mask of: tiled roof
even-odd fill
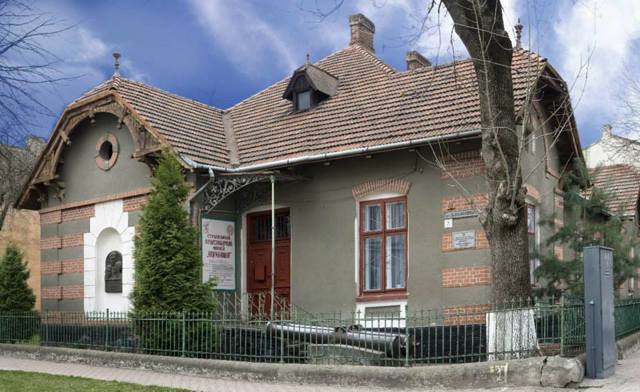
[[[145,119],[180,153],[201,164],[230,167],[229,151],[237,152],[240,167],[273,161],[421,139],[480,128],[480,112],[477,82],[471,60],[458,61],[450,64],[400,72],[383,63],[372,53],[356,44],[328,56],[314,65],[338,78],[337,93],[310,110],[298,113],[293,111],[292,103],[282,97],[290,78],[285,79],[224,111],[153,88],[140,83],[118,78],[104,83],[83,96],[80,100],[113,87]],[[546,64],[546,59],[525,50],[514,51],[512,71],[516,111],[520,109],[530,88],[535,85]],[[222,119],[223,113],[228,114],[229,122],[234,137],[227,141]]]
[[[112,78],[94,88],[75,101],[71,105],[97,94],[104,92],[111,89],[121,95],[133,108],[140,115],[156,130],[182,155],[202,164],[229,166],[229,151],[226,144],[221,110],[196,101],[190,100],[138,82],[120,78]]]
[[[620,214],[624,216],[636,216],[638,198],[640,194],[640,175],[634,167],[622,164],[617,165],[601,166],[590,171],[590,175],[593,186],[602,190],[608,195],[607,206],[608,210],[612,213]]]

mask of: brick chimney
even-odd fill
[[[420,68],[426,67],[430,67],[431,65],[430,61],[423,56],[417,51],[410,51],[406,53],[405,57],[407,70],[414,70]]]
[[[349,17],[350,32],[351,36],[350,41],[350,45],[357,44],[372,52],[375,52],[373,41],[375,30],[375,25],[367,17],[359,13]]]
[[[602,138],[608,138],[612,136],[612,126],[609,124],[604,124],[602,128]]]

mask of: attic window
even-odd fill
[[[311,108],[311,90],[307,90],[307,91],[300,92],[296,94],[296,110],[301,111],[307,110]]]
[[[305,64],[294,72],[284,93],[282,98],[292,101],[294,110],[299,112],[308,110],[319,104],[322,101],[336,94],[338,85],[338,79],[320,68],[312,64]]]

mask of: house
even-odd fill
[[[624,164],[614,164],[610,165],[601,165],[591,169],[589,175],[593,186],[602,190],[607,194],[606,207],[608,213],[617,215],[622,219],[625,238],[637,240],[639,235],[640,220],[638,215],[640,206],[640,174],[635,166]],[[620,297],[639,296],[640,287],[637,275],[640,271],[639,269],[634,277],[629,279],[617,289]],[[631,248],[632,255],[640,249]]]
[[[591,169],[603,165],[608,165],[625,164],[640,167],[640,142],[629,138],[614,134],[611,125],[606,124],[603,126],[600,139],[584,148],[583,152],[586,166]]]
[[[35,211],[11,208],[11,203],[3,200],[10,200],[16,196],[16,192],[20,190],[19,184],[14,183],[26,180],[38,156],[44,147],[44,140],[35,136],[27,136],[23,147],[5,144],[0,144],[0,171],[0,176],[5,180],[0,186],[0,209],[8,208],[0,234],[0,255],[4,254],[7,245],[14,242],[22,252],[30,272],[28,283],[36,297],[35,309],[40,309],[40,249],[39,245],[40,237],[40,231],[39,214]]]
[[[203,278],[215,277],[218,290],[242,294],[269,292],[273,284],[277,296],[311,312],[404,312],[405,307],[422,308],[462,306],[473,310],[488,304],[491,280],[490,256],[486,237],[477,218],[478,210],[486,201],[484,166],[480,156],[480,108],[475,74],[470,60],[435,66],[417,52],[407,53],[407,70],[396,70],[376,57],[374,47],[375,25],[362,14],[350,16],[351,44],[315,63],[303,64],[285,79],[223,111],[120,76],[117,64],[114,76],[68,105],[55,127],[45,151],[18,204],[40,212],[42,268],[58,274],[42,279],[43,309],[79,311],[126,310],[133,281],[133,240],[159,152],[166,147],[177,155],[193,188],[188,207],[193,223],[202,230]],[[522,170],[526,180],[530,239],[539,245],[553,231],[537,224],[539,217],[556,213],[558,225],[562,225],[562,173],[571,169],[582,154],[566,85],[545,58],[518,47],[513,56],[514,94],[522,138]],[[119,279],[106,278],[110,272],[120,259],[122,273]],[[275,216],[274,270],[272,266],[271,214]]]

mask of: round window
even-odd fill
[[[104,141],[101,145],[99,151],[99,156],[104,160],[110,160],[113,154],[113,145],[108,141]]]
[[[119,148],[118,147],[118,142],[116,138],[113,134],[108,133],[100,138],[96,144],[96,155],[95,160],[98,167],[103,170],[108,170],[115,165],[118,155]]]

